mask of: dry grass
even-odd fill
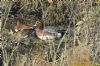
[[[66,35],[63,35],[65,36],[61,39],[57,41],[53,42],[54,41],[46,42],[45,42],[35,38],[36,37],[30,38],[23,38],[24,36],[20,32],[14,37],[9,34],[9,30],[7,30],[7,29],[11,29],[14,27],[17,22],[14,16],[8,17],[11,6],[13,2],[11,1],[5,0],[1,0],[2,3],[0,3],[3,6],[1,7],[5,10],[2,13],[1,17],[2,25],[2,31],[1,29],[2,35],[2,43],[1,41],[2,50],[3,66],[9,66],[10,63],[10,66],[100,66],[100,56],[99,58],[100,52],[100,29],[100,15],[99,10],[100,12],[99,2],[97,2],[97,5],[93,6],[95,3],[90,0],[86,1],[87,0],[58,0],[60,1],[54,0],[44,0],[46,1],[40,0],[30,0],[32,1],[26,0],[15,0],[20,2],[21,8],[19,12],[18,14],[17,12],[17,17],[19,16],[22,18],[26,19],[30,19],[29,21],[25,20],[19,22],[21,23],[29,25],[33,25],[34,21],[37,20],[37,16],[35,19],[34,16],[27,15],[27,11],[28,13],[31,8],[33,11],[38,10],[38,8],[42,9],[43,14],[42,15],[42,19],[39,19],[43,21],[45,26],[49,25],[52,26],[58,27],[59,26],[64,26],[66,31],[66,32],[70,32]],[[51,55],[50,60],[48,57]],[[50,61],[51,58],[52,60],[52,62],[48,62]],[[7,27],[7,28],[6,30],[5,27]],[[18,37],[17,38],[17,39],[14,38]],[[13,27],[11,27],[12,25]],[[55,30],[57,30],[56,28]]]

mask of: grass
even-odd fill
[[[1,13],[3,14],[1,17],[2,23],[2,27],[3,27],[1,32],[2,34],[2,39],[3,39],[1,43],[2,45],[2,50],[3,66],[45,66],[100,66],[99,57],[100,46],[98,45],[100,44],[99,37],[100,31],[99,33],[100,25],[100,17],[99,12],[100,10],[98,4],[96,7],[91,5],[93,2],[92,1],[88,1],[80,0],[81,1],[75,0],[76,1],[69,0],[65,0],[55,1],[52,3],[50,3],[46,0],[47,1],[37,0],[32,0],[32,2],[27,0],[19,0],[21,9],[20,12],[17,13],[17,17],[19,17],[19,16],[24,19],[19,21],[22,24],[33,25],[34,21],[38,20],[37,16],[31,15],[33,16],[28,15],[29,10],[31,9],[34,11],[39,9],[37,8],[41,8],[43,13],[42,16],[43,19],[39,19],[42,21],[43,20],[45,26],[52,26],[56,27],[56,30],[59,30],[58,26],[63,26],[66,31],[68,34],[63,36],[63,38],[59,40],[54,42],[55,41],[46,42],[39,39],[33,36],[34,37],[23,38],[24,36],[22,32],[17,33],[15,36],[10,35],[9,30],[14,28],[15,25],[18,21],[14,18],[17,18],[14,16],[8,17],[9,14],[7,10],[8,9],[12,8],[8,6],[12,5],[12,2],[7,0],[6,1],[2,0],[0,1],[2,2],[4,11]],[[27,20],[28,19],[30,20]]]

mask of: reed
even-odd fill
[[[60,1],[54,0],[13,0],[14,1],[9,0],[1,0],[0,4],[1,12],[2,10],[1,21],[2,26],[1,29],[1,36],[2,41],[0,41],[2,53],[1,54],[2,59],[3,63],[3,66],[99,66],[100,64],[100,56],[99,58],[100,52],[100,19],[99,10],[100,12],[99,5],[99,1],[83,0],[58,0]],[[35,37],[22,38],[24,37],[22,32],[17,33],[15,37],[10,34],[9,30],[12,29],[11,24],[13,27],[17,24],[18,20],[16,20],[16,16],[14,15],[13,15],[10,17],[9,18],[11,6],[13,2],[17,1],[15,2],[18,2],[19,1],[21,9],[20,10],[17,14],[16,12],[17,17],[19,17],[23,19],[22,21],[20,18],[19,23],[23,24],[32,25],[38,19],[44,22],[45,27],[49,26],[53,26],[56,28],[58,28],[58,26],[64,27],[66,34],[68,31],[68,34],[63,36],[62,39],[59,40],[54,42],[55,41],[52,41],[46,42],[39,39],[34,36]],[[42,19],[39,19],[37,16],[33,15],[29,15],[28,13],[31,8],[33,12],[42,9]],[[17,36],[17,40],[16,38]]]

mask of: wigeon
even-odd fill
[[[17,25],[16,24],[15,29],[16,32],[20,30],[31,29],[34,27],[23,25]]]
[[[36,21],[35,25],[34,25],[36,33],[36,35],[39,39],[44,40],[53,40],[61,38],[64,34],[64,32],[49,32],[49,30],[47,31],[44,29],[43,24],[42,22],[38,21]]]
[[[34,26],[29,26],[18,24],[17,24],[14,29],[11,29],[10,32],[11,35],[18,36],[16,34],[24,35],[31,36],[33,35],[35,31],[34,30]]]

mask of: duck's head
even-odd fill
[[[36,21],[34,25],[35,28],[38,29],[43,29],[43,23],[39,21]]]

